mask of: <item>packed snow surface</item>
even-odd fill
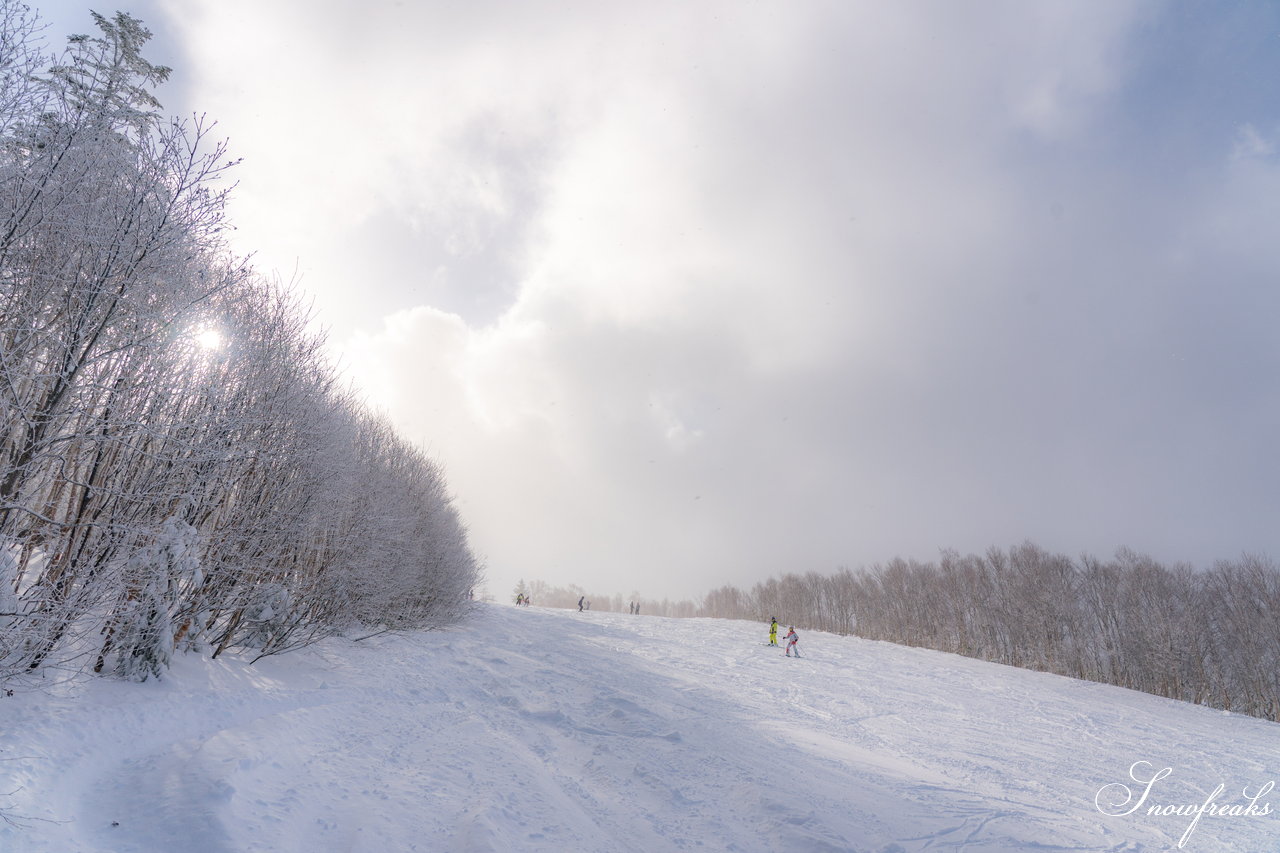
[[[86,678],[0,697],[0,813],[0,850],[24,853],[287,851],[783,851],[1003,851],[1276,850],[1280,836],[1279,729],[1276,724],[1095,684],[871,641],[802,631],[799,660],[767,645],[764,624],[477,605],[473,618],[444,631],[326,644],[256,663],[179,656],[165,680],[138,685]]]

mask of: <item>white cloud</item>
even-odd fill
[[[1251,123],[1245,123],[1238,128],[1232,152],[1232,159],[1239,160],[1255,158],[1268,158],[1276,153],[1276,135],[1266,136],[1262,133]]]

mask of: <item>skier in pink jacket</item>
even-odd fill
[[[791,657],[794,649],[794,656],[798,658],[800,656],[798,650],[798,635],[795,630],[794,626],[790,626],[788,632],[785,636],[786,644],[785,654]]]

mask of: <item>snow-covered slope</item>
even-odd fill
[[[669,851],[1162,850],[1176,848],[1195,816],[1149,814],[1150,806],[1199,806],[1223,782],[1214,804],[1235,805],[1237,814],[1204,815],[1185,839],[1185,850],[1274,851],[1280,834],[1280,794],[1264,787],[1280,775],[1280,726],[1093,684],[857,639],[805,632],[798,661],[764,645],[766,628],[753,623],[478,606],[474,619],[447,631],[323,646],[256,664],[180,657],[166,682],[135,685],[93,680],[0,699],[0,808],[21,825],[0,825],[2,851],[185,851],[369,851]],[[1133,811],[1143,787],[1128,776],[1136,762],[1140,779],[1171,767]],[[1136,798],[1124,806],[1122,782]]]

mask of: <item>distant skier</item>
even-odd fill
[[[769,641],[768,645],[778,647],[777,635],[778,629],[778,623],[776,617],[771,617],[771,623],[769,631]]]
[[[787,656],[791,656],[794,648],[795,657],[799,658],[798,645],[798,635],[795,631],[794,626],[790,626],[788,634],[784,638],[787,642],[785,652]]]
[[[581,596],[578,603],[578,608],[579,612],[583,612],[584,606],[585,596]]]

